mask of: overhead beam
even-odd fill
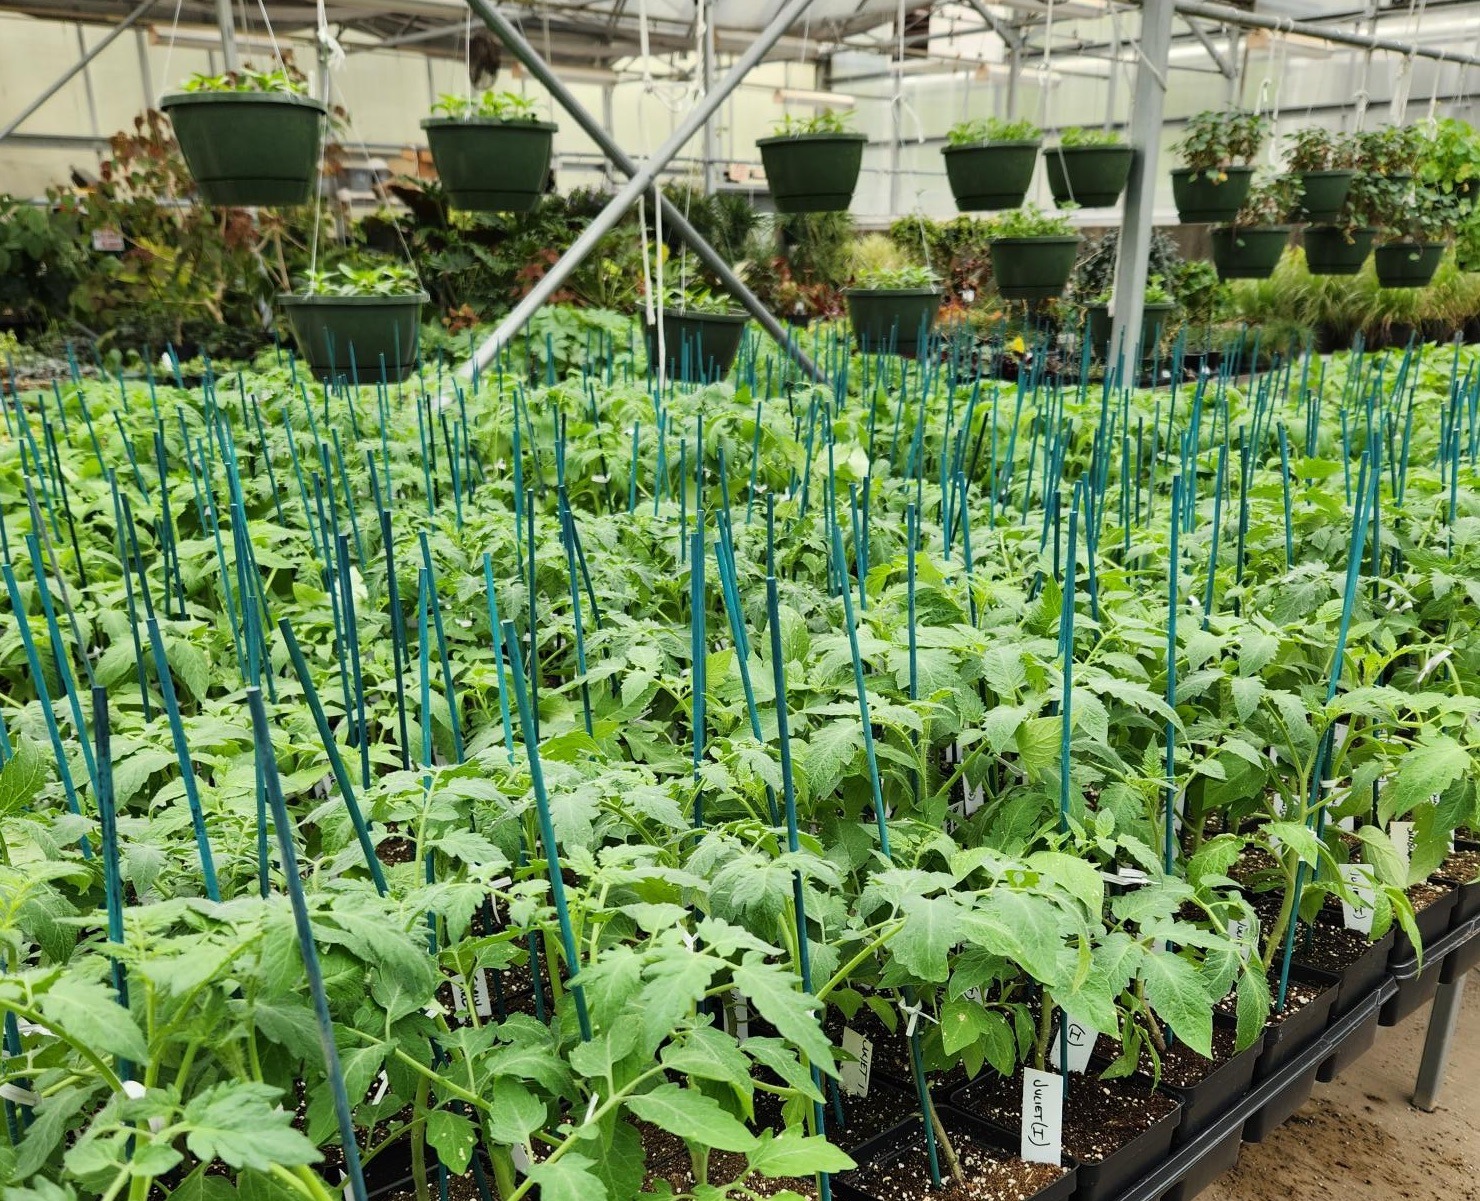
[[[1184,14],[1179,14],[1226,79],[1234,79],[1237,74],[1237,65],[1218,48],[1205,28],[1195,19]]]
[[[1010,23],[1004,21],[991,12],[983,0],[967,0],[968,5],[975,11],[1010,49],[1021,53],[1024,48],[1023,40],[1012,27]]]
[[[1436,48],[1332,27],[1324,24],[1269,16],[1203,0],[1175,0],[1175,10],[1178,15],[1205,19],[1239,27],[1262,29],[1314,38],[1334,44],[1428,58],[1468,66],[1480,66],[1480,57],[1443,48]]]

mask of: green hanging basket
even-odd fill
[[[1232,166],[1224,169],[1225,179],[1187,168],[1174,169],[1171,174],[1175,204],[1181,221],[1187,224],[1218,223],[1234,221],[1242,207],[1252,185],[1255,167]]]
[[[1416,288],[1428,286],[1442,259],[1445,248],[1445,243],[1421,243],[1399,242],[1380,246],[1373,252],[1379,286],[1386,288]]]
[[[1134,156],[1132,146],[1107,146],[1053,147],[1043,152],[1050,190],[1057,205],[1075,204],[1084,207],[1108,207],[1116,204],[1126,185]]]
[[[1305,219],[1314,223],[1330,222],[1336,220],[1345,204],[1351,184],[1357,173],[1352,170],[1327,170],[1300,173],[1293,176],[1300,190],[1299,206]]]
[[[1060,296],[1074,267],[1080,238],[1076,235],[1044,237],[998,238],[990,242],[990,251],[997,290],[1004,299],[1022,301],[1042,301]]]
[[[1347,231],[1340,227],[1313,225],[1304,230],[1303,239],[1307,268],[1313,276],[1348,276],[1358,274],[1372,250],[1377,231],[1371,227],[1360,228],[1350,231],[1350,241]]]
[[[1273,273],[1288,242],[1293,226],[1274,225],[1270,226],[1227,226],[1213,230],[1211,236],[1213,261],[1221,279],[1266,279]]]
[[[820,133],[768,137],[757,141],[766,175],[769,191],[778,213],[792,213],[846,210],[850,206],[860,172],[866,135],[859,133]]]
[[[667,377],[688,382],[712,382],[728,376],[740,348],[748,319],[745,313],[704,313],[666,309],[661,312]],[[659,356],[655,328],[648,326],[645,333],[649,362],[654,364]]]
[[[497,212],[528,212],[537,205],[547,182],[556,124],[546,122],[497,120],[493,118],[426,118],[420,124],[426,132],[437,172],[453,208],[468,211]]]
[[[311,200],[319,166],[327,106],[318,100],[296,94],[257,92],[170,93],[161,99],[160,108],[169,116],[177,141],[204,204],[239,207],[300,205]]]
[[[1031,184],[1033,173],[1041,141],[1032,140],[991,142],[965,146],[947,146],[942,151],[949,183],[958,208],[962,211],[983,211],[1015,208],[1021,205]]]
[[[941,290],[932,288],[874,289],[849,288],[844,290],[854,335],[861,353],[892,352],[904,357],[916,358],[927,343],[939,310],[943,294]]]
[[[387,380],[398,382],[413,372],[418,359],[421,309],[431,298],[424,292],[401,295],[379,296],[281,295],[278,301],[288,316],[296,343],[316,378],[326,380],[342,378],[365,384],[379,382],[383,366]]]
[[[1158,343],[1160,336],[1177,308],[1174,302],[1146,302],[1144,306],[1140,350],[1140,359],[1150,358]],[[1086,318],[1085,337],[1089,341],[1092,351],[1102,360],[1108,357],[1109,345],[1113,329],[1113,322],[1108,305],[1095,303],[1086,306]]]

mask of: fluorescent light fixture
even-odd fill
[[[775,89],[774,100],[778,103],[792,103],[809,104],[821,107],[850,108],[856,106],[856,97],[852,95],[828,91],[822,91],[785,87]]]
[[[151,45],[172,45],[183,48],[217,51],[223,46],[219,30],[205,26],[194,29],[179,28],[173,34],[161,32],[158,26],[150,25],[149,29]],[[269,38],[238,33],[234,39],[237,48],[248,53],[274,53],[279,45],[285,48],[292,48],[292,39],[285,36],[276,44]]]

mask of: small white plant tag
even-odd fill
[[[474,976],[474,995],[475,1011],[479,1017],[492,1017],[493,1009],[486,969],[478,969]]]
[[[1346,864],[1341,867],[1342,876],[1356,899],[1356,905],[1344,900],[1342,904],[1344,924],[1347,929],[1366,934],[1371,934],[1374,915],[1373,909],[1376,891],[1374,871],[1370,866],[1362,864]]]
[[[1085,1074],[1098,1038],[1098,1033],[1069,1018],[1066,1027],[1068,1072]],[[1058,1029],[1056,1027],[1050,1039],[1048,1061],[1051,1068],[1058,1069],[1062,1067],[1059,1056],[1062,1043]]]
[[[869,1093],[872,1062],[872,1045],[871,1040],[849,1027],[844,1030],[841,1049],[852,1058],[842,1062],[840,1070],[840,1086],[845,1096],[864,1097]]]
[[[1403,865],[1405,877],[1410,869],[1413,839],[1414,823],[1410,821],[1394,821],[1389,822],[1388,833],[1394,847]]]
[[[731,1033],[737,1042],[743,1042],[749,1037],[749,1010],[747,998],[738,989],[730,989],[730,1003],[727,1009],[727,1019],[732,1027]]]
[[[514,1168],[521,1175],[527,1175],[531,1166],[531,1158],[528,1150],[524,1144],[512,1144],[509,1149]]]
[[[1028,1069],[1024,1071],[1023,1088],[1020,1157],[1025,1161],[1059,1165],[1062,1160],[1062,1120],[1063,1080],[1059,1074]]]

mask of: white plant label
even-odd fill
[[[1343,900],[1342,905],[1345,928],[1370,935],[1373,923],[1376,889],[1373,868],[1363,864],[1347,864],[1340,867],[1343,877],[1357,901],[1355,905]]]
[[[1059,1165],[1062,1160],[1062,1122],[1063,1080],[1059,1074],[1028,1069],[1024,1071],[1022,1109],[1020,1158],[1026,1161]]]
[[[843,1061],[840,1070],[840,1086],[845,1096],[864,1097],[869,1093],[872,1063],[872,1043],[869,1039],[850,1028],[845,1028],[842,1040],[842,1050],[853,1058]]]
[[[1098,1033],[1069,1018],[1066,1027],[1067,1053],[1067,1071],[1081,1074],[1085,1073],[1098,1038]],[[1056,1027],[1050,1039],[1048,1061],[1051,1068],[1059,1069],[1063,1066],[1059,1059],[1062,1041]]]
[[[530,1155],[525,1145],[519,1144],[512,1144],[509,1149],[515,1171],[521,1175],[527,1175],[532,1165]]]
[[[982,785],[973,785],[963,776],[961,787],[962,791],[962,800],[958,811],[962,817],[971,817],[985,802],[985,791]],[[965,761],[966,753],[958,742],[953,748],[952,764],[959,765]]]
[[[744,1042],[748,1037],[749,1011],[748,1002],[744,995],[736,989],[732,989],[730,995],[730,1004],[727,1011],[727,1018],[732,1027],[731,1033],[737,1042]]]
[[[1403,865],[1405,877],[1410,869],[1414,824],[1410,821],[1394,821],[1389,822],[1388,833],[1394,847]]]
[[[493,1013],[493,1007],[489,987],[486,969],[478,969],[474,976],[474,997],[475,1011],[479,1017],[491,1017]]]

